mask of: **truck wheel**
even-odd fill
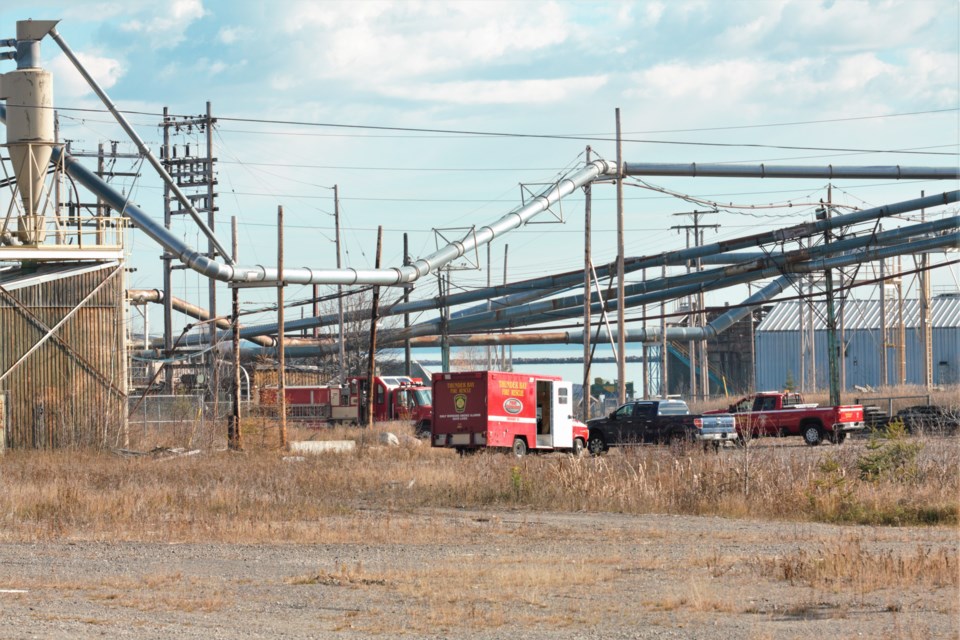
[[[527,452],[527,446],[525,441],[521,438],[515,438],[512,448],[513,455],[518,458],[524,457]]]
[[[599,456],[607,450],[607,446],[601,435],[597,434],[590,435],[587,447],[590,453],[595,456]]]
[[[807,445],[814,446],[819,445],[823,439],[823,433],[818,425],[811,424],[803,427],[803,438]]]
[[[833,431],[830,436],[830,441],[834,444],[840,445],[846,440],[847,434],[846,432],[839,432]]]
[[[582,457],[585,447],[583,439],[579,438],[574,438],[573,444],[572,453],[574,457]]]

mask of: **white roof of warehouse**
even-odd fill
[[[861,329],[879,329],[881,325],[880,317],[881,307],[879,300],[846,299],[843,308],[845,331]],[[798,309],[799,301],[786,301],[775,305],[761,323],[757,326],[756,331],[774,332],[779,331],[800,331],[800,320]],[[952,295],[932,297],[930,304],[931,326],[935,328],[960,328],[960,295]],[[919,300],[906,298],[903,302],[903,320],[905,327],[918,327],[920,316]],[[826,301],[818,301],[814,303],[813,318],[815,330],[826,330]],[[898,302],[888,298],[886,305],[887,327],[894,327],[898,322]],[[839,324],[840,310],[839,299],[835,307]],[[809,316],[804,303],[804,323],[808,322]]]

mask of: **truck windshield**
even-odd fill
[[[415,389],[411,391],[417,405],[422,407],[427,406],[432,406],[432,391],[429,389]]]

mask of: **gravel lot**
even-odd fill
[[[402,518],[409,533],[392,544],[272,545],[118,543],[89,541],[0,545],[0,637],[5,638],[454,638],[577,639],[600,638],[957,638],[960,631],[957,587],[880,588],[862,581],[824,585],[801,579],[790,581],[774,567],[777,559],[847,547],[854,541],[864,553],[914,556],[919,550],[957,552],[957,530],[950,528],[870,528],[679,516],[448,510],[428,510],[400,514],[375,510],[316,526],[353,526],[360,541],[365,527]],[[454,531],[451,543],[418,543],[418,532]]]

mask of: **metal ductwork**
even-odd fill
[[[23,209],[22,215],[18,215],[17,236],[24,245],[39,245],[46,239],[46,222],[41,207],[45,180],[55,141],[54,124],[53,80],[51,74],[40,67],[40,40],[53,29],[58,21],[19,21],[17,25],[16,52],[13,56],[17,63],[17,69],[0,75],[0,99],[6,100],[6,143]]]
[[[914,167],[888,166],[832,166],[769,165],[763,164],[756,165],[680,163],[634,163],[626,162],[624,166],[624,175],[631,176],[722,177],[726,178],[817,179],[837,180],[844,179],[923,180],[960,180],[960,167]]]

